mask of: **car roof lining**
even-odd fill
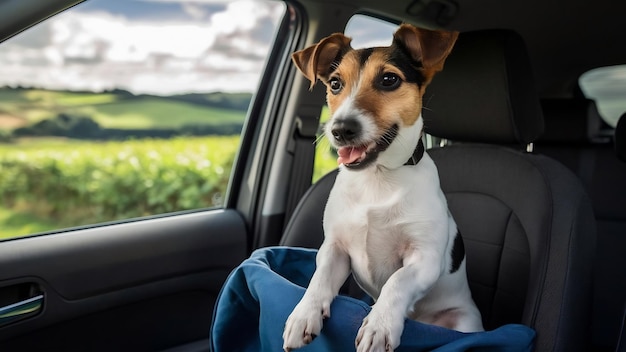
[[[626,34],[622,29],[623,15],[626,11],[626,1],[602,0],[573,0],[566,3],[548,2],[541,0],[520,0],[510,1],[488,0],[464,0],[458,6],[458,10],[446,28],[464,32],[485,29],[511,29],[519,33],[526,42],[533,67],[539,95],[544,98],[565,98],[574,96],[578,90],[578,78],[585,72],[594,68],[626,63]],[[57,13],[83,1],[79,0],[0,0],[0,42]],[[432,28],[436,20],[428,20],[427,16],[417,17],[407,13],[408,6],[416,2],[426,2],[439,0],[389,1],[381,2],[377,0],[343,0],[331,3],[326,0],[300,0],[305,8],[327,9],[332,13],[332,7],[353,8],[355,12],[376,14]]]
[[[0,43],[30,27],[66,9],[84,1],[85,0],[48,0],[44,1],[34,0],[0,0]]]
[[[497,0],[463,0],[459,5],[456,15],[446,28],[464,32],[485,29],[510,29],[519,33],[525,40],[533,66],[539,95],[547,98],[572,97],[578,92],[578,79],[581,74],[593,68],[626,63],[626,46],[622,45],[626,40],[626,31],[622,30],[623,16],[626,11],[626,1],[600,0],[592,2],[587,0],[573,0],[565,3],[530,0],[501,1]],[[355,7],[358,12],[372,13],[432,28],[434,21],[429,21],[407,14],[407,8],[413,1],[343,0],[340,3]],[[328,4],[327,0],[300,0],[306,4]]]

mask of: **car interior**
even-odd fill
[[[460,31],[460,36],[443,69],[426,90],[423,113],[427,152],[437,165],[443,191],[465,241],[470,288],[488,330],[510,323],[521,323],[536,330],[536,351],[625,351],[626,277],[626,220],[626,79],[615,93],[625,110],[610,122],[603,117],[598,103],[580,87],[580,77],[590,70],[626,64],[626,31],[622,30],[626,3],[608,0],[567,2],[466,0],[338,1],[301,0],[288,1],[242,132],[240,146],[223,208],[182,212],[48,232],[0,242],[0,351],[207,351],[213,309],[222,286],[231,271],[257,249],[275,245],[318,248],[323,239],[322,220],[324,206],[338,170],[332,171],[312,184],[315,148],[326,92],[320,83],[313,90],[290,61],[290,54],[334,32],[343,32],[355,13],[397,24],[411,23],[421,27]],[[0,0],[0,43],[79,3],[75,0]],[[25,307],[16,317],[13,310],[2,310],[19,302]],[[346,285],[343,294],[361,295],[353,285]]]

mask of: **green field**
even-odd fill
[[[225,108],[219,106],[220,102],[218,98],[232,96],[228,94],[197,96],[192,99],[185,99],[180,97],[136,96],[129,93],[110,92],[98,93],[44,90],[38,89],[18,89],[0,88],[0,129],[8,130],[16,127],[14,121],[21,121],[22,126],[31,124],[40,120],[53,118],[59,114],[92,117],[102,128],[135,129],[160,128],[175,128],[187,125],[215,125],[227,123],[241,123],[245,118],[245,99],[250,99],[250,95],[232,94],[242,108]]]
[[[0,239],[63,228],[182,210],[221,206],[239,141],[239,136],[213,136],[209,137],[179,138],[157,140],[151,139],[108,142],[79,141],[56,138],[25,139],[13,144],[0,144]],[[336,167],[336,156],[329,152],[327,143],[319,143],[315,161],[314,181]]]
[[[26,211],[18,211],[1,207],[0,208],[0,240],[35,233],[48,231],[59,227],[53,222],[36,216]]]
[[[174,128],[188,124],[218,124],[243,121],[245,117],[245,112],[225,109],[204,107],[182,102],[173,101],[166,99],[151,97],[96,105],[86,113],[91,116],[103,126],[109,128]]]
[[[180,138],[161,140],[150,139],[116,142],[77,141],[54,139],[29,140],[10,145],[0,145],[0,231],[0,239],[60,228],[190,209],[221,206],[238,144],[239,136]]]
[[[179,95],[170,97],[138,96],[122,91],[99,93],[0,88],[0,239],[70,227],[191,209],[222,206],[240,136],[177,137],[168,139],[80,140],[63,137],[19,137],[11,133],[17,128],[31,125],[45,119],[58,118],[59,114],[90,117],[103,128],[120,129],[176,129],[186,125],[218,125],[243,122],[250,94],[216,93]],[[336,156],[325,139],[317,141],[313,182],[336,167]],[[321,120],[326,120],[329,112],[325,108]]]

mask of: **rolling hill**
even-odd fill
[[[251,97],[250,93],[211,93],[201,94],[197,93],[171,96],[135,95],[123,90],[106,91],[101,93],[50,90],[31,88],[17,88],[1,87],[0,92],[0,130],[10,131],[16,128],[30,125],[45,119],[51,119],[61,114],[91,118],[103,128],[112,129],[173,129],[191,125],[199,126],[243,123]]]

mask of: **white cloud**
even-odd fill
[[[181,4],[180,13],[168,20],[134,18],[103,11],[82,12],[70,10],[51,19],[0,45],[0,85],[17,85],[36,86],[59,89],[85,89],[98,90],[116,88],[128,89],[136,93],[170,94],[194,91],[252,91],[256,86],[272,35],[266,33],[259,37],[258,31],[270,31],[278,23],[284,7],[280,4],[255,1],[220,2],[225,4],[218,13],[202,4],[215,4],[215,1],[194,1]],[[181,14],[187,16],[188,20],[181,19]],[[268,28],[267,21],[275,24]],[[177,2],[166,0],[156,2]]]
[[[139,0],[145,2],[167,3],[186,3],[205,4],[226,4],[231,3],[234,1],[232,0]]]
[[[212,25],[224,33],[229,34],[237,30],[250,31],[254,29],[260,18],[271,16],[270,8],[263,2],[247,0],[231,2],[227,5],[226,11],[214,14],[211,18]]]

